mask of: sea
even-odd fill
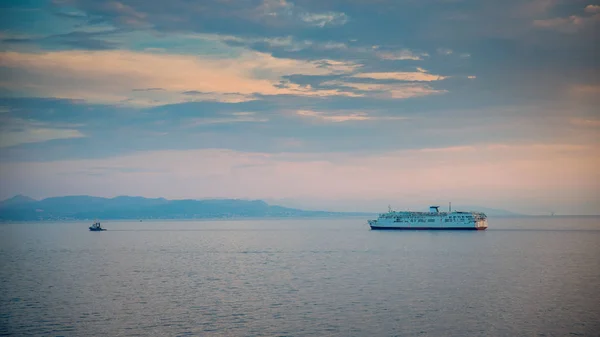
[[[489,230],[482,231],[370,231],[365,218],[190,221],[104,221],[105,232],[89,232],[90,222],[0,223],[0,334],[19,336],[461,336],[600,336],[600,217],[555,217],[532,218],[488,218]]]

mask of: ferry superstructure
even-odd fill
[[[457,211],[439,212],[439,206],[430,206],[429,212],[392,211],[390,208],[387,213],[383,213],[375,220],[368,220],[368,224],[372,230],[484,230],[488,227],[486,214],[479,212],[463,212]]]

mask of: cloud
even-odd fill
[[[579,104],[584,104],[588,102],[594,111],[597,111],[597,107],[600,102],[600,84],[573,84],[567,88],[568,95],[571,99]]]
[[[147,28],[152,26],[148,21],[148,15],[125,3],[128,1],[106,1],[94,4],[93,7],[99,14],[116,19],[118,23],[128,27],[137,28]]]
[[[211,118],[189,118],[184,121],[184,127],[188,128],[206,125],[222,124],[237,123],[264,123],[270,120],[267,118],[263,118],[256,116],[254,112],[235,112],[221,117]]]
[[[418,97],[430,95],[447,93],[447,90],[439,89],[435,89],[430,86],[423,84],[401,83],[363,83],[335,80],[331,81],[326,81],[321,84],[325,86],[331,85],[341,87],[346,87],[355,89],[359,91],[359,94],[368,94],[373,97],[399,99],[405,99],[414,97]]]
[[[348,16],[342,12],[332,11],[311,11],[291,1],[281,0],[272,0],[233,2],[217,0],[207,0],[200,3],[181,0],[173,0],[168,3],[159,3],[150,1],[142,2],[128,0],[101,2],[90,0],[72,0],[70,4],[81,9],[87,13],[98,15],[104,20],[111,21],[120,26],[131,28],[140,28],[157,27],[164,30],[181,30],[184,26],[190,30],[200,31],[203,29],[189,29],[201,22],[200,26],[220,26],[218,21],[231,20],[242,22],[241,26],[250,27],[258,24],[262,26],[282,28],[289,27],[322,27],[342,25],[348,21]]]
[[[285,0],[263,0],[261,4],[254,9],[250,9],[245,11],[243,9],[238,11],[238,16],[247,17],[254,21],[261,21],[267,25],[272,24],[280,26],[289,26],[298,23],[305,25],[323,28],[327,26],[340,26],[346,24],[350,18],[345,13],[333,11],[319,12],[312,12],[294,4],[293,2]],[[231,7],[230,10],[235,11]],[[250,15],[247,13],[253,13]]]
[[[108,31],[94,31],[90,32],[82,31],[74,31],[66,33],[43,36],[31,36],[15,34],[9,35],[1,39],[2,43],[10,46],[16,48],[23,46],[37,47],[51,50],[60,47],[64,49],[99,50],[104,50],[117,49],[120,45],[116,42],[108,40],[106,38],[119,32],[115,29]]]
[[[572,118],[595,119],[595,110],[581,110],[572,105],[569,110],[560,109],[549,102],[544,106],[537,105],[506,108],[473,105],[467,110],[448,106],[448,99],[463,99],[428,83],[352,83],[359,89],[348,87],[343,90],[355,92],[358,97],[329,97],[273,96],[240,103],[204,102],[182,103],[148,108],[116,107],[109,105],[95,105],[65,100],[33,99],[1,99],[0,105],[7,108],[6,116],[49,123],[53,127],[77,129],[88,137],[17,147],[0,154],[0,161],[35,160],[99,157],[152,149],[187,149],[191,147],[221,147],[243,151],[277,152],[283,149],[278,139],[283,136],[301,140],[304,146],[291,149],[297,151],[335,152],[340,151],[384,151],[404,148],[450,146],[464,146],[478,142],[501,142],[507,139],[526,142],[555,142],[562,139],[584,143],[597,143],[597,135],[592,128],[577,128],[569,122]],[[297,110],[316,112],[323,117],[297,116]],[[349,116],[355,121],[335,122],[331,119],[344,119],[340,116]],[[407,117],[402,121],[396,121],[398,116]],[[194,122],[198,128],[188,128]]]
[[[5,148],[23,144],[36,143],[60,139],[81,138],[86,136],[78,130],[73,128],[79,125],[68,125],[52,124],[26,120],[15,118],[0,118],[0,148]]]
[[[449,55],[453,54],[453,50],[446,48],[438,48],[437,51],[438,54],[443,55]]]
[[[161,91],[165,89],[159,88],[135,88],[131,90],[135,92],[138,91]]]
[[[522,3],[519,3],[514,10],[515,14],[526,17],[533,17],[545,14],[547,13],[562,1],[560,0],[533,0]]]
[[[66,18],[78,20],[82,19],[86,19],[89,17],[83,12],[74,10],[59,8],[58,10],[53,12],[54,15],[64,18]],[[55,4],[58,4],[58,1],[55,1]]]
[[[359,121],[378,121],[385,120],[389,121],[394,120],[403,120],[407,119],[406,117],[390,116],[372,116],[365,112],[355,112],[349,113],[344,111],[332,112],[330,111],[326,112],[322,112],[310,110],[299,110],[295,112],[299,116],[309,118],[318,121],[340,123],[338,122]]]
[[[202,56],[158,54],[128,51],[62,51],[38,53],[0,52],[0,66],[13,69],[12,77],[0,81],[0,87],[32,95],[82,99],[92,102],[150,105],[189,101],[191,92],[203,93],[194,95],[194,99],[202,99],[231,101],[252,100],[254,95],[278,95],[282,94],[308,96],[351,95],[353,94],[333,89],[323,90],[291,84],[286,87],[277,87],[283,77],[295,74],[314,75],[325,75],[344,74],[352,71],[359,66],[353,63],[329,60],[307,61],[279,58],[264,53],[242,50],[237,57]],[[148,92],[132,90],[146,87],[161,88],[165,90]]]
[[[252,49],[260,50],[265,48],[271,50],[282,50],[288,52],[296,52],[306,50],[324,51],[337,50],[344,50],[352,52],[358,52],[363,51],[363,49],[355,48],[350,48],[346,43],[333,41],[318,41],[307,39],[298,39],[290,35],[279,37],[241,37],[226,35],[194,34],[199,37],[205,36],[235,46],[245,46]]]
[[[328,115],[321,112],[312,111],[308,110],[298,110],[296,113],[300,116],[313,118],[325,121],[335,122],[356,121],[368,120],[370,118],[366,114],[361,112],[343,115]]]
[[[309,53],[324,53],[331,52],[339,58],[348,59],[356,59],[377,61],[378,59],[389,61],[400,61],[404,60],[421,61],[429,57],[429,53],[411,50],[406,48],[402,49],[387,48],[386,50],[379,49],[379,46],[368,46],[357,44],[355,40],[345,41],[303,39],[290,35],[278,37],[243,37],[227,35],[201,34],[193,34],[199,38],[208,38],[223,42],[235,46],[244,46],[248,48],[261,51],[268,50],[268,51],[294,53],[289,56],[311,58]]]
[[[426,53],[416,53],[413,51],[406,49],[398,51],[383,51],[377,52],[378,57],[385,60],[422,60],[430,55]]]
[[[600,119],[591,119],[573,118],[575,119],[571,119],[570,123],[577,126],[592,127],[600,127]]]
[[[426,73],[422,68],[417,68],[423,71],[411,72],[388,72],[366,73],[361,73],[352,76],[355,78],[367,78],[379,80],[387,80],[410,81],[421,81],[426,82],[444,80],[446,77],[439,75],[437,75]]]
[[[348,16],[341,12],[327,11],[329,12],[310,12],[299,6],[296,6],[293,2],[284,0],[263,0],[261,4],[253,11],[263,17],[263,19],[281,19],[282,21],[278,21],[279,25],[284,20],[289,24],[297,20],[310,26],[314,26],[319,27],[343,25],[348,21]]]
[[[565,32],[574,32],[583,25],[584,19],[578,16],[574,15],[566,18],[558,18],[539,20],[534,20],[533,24],[535,27],[549,29],[554,29]]]
[[[600,5],[589,5],[587,6],[584,9],[586,13],[600,13]]]
[[[589,14],[593,14],[590,16],[571,15],[567,17],[560,17],[548,19],[534,20],[533,25],[538,28],[554,30],[565,33],[574,33],[591,27],[597,25],[600,21],[600,6],[592,5],[588,5],[584,11]]]
[[[573,85],[570,89],[571,93],[576,96],[596,96],[600,95],[600,85],[588,85],[576,84],[578,85]]]
[[[312,25],[320,27],[330,26],[343,25],[348,22],[348,16],[343,13],[335,12],[328,12],[324,13],[304,13],[300,15],[301,20]]]
[[[428,85],[417,83],[405,83],[408,82],[430,82],[444,80],[445,76],[430,74],[423,68],[418,67],[416,72],[372,72],[358,73],[335,80],[323,81],[320,85],[326,87],[331,86],[341,88],[351,88],[357,91],[357,94],[373,97],[399,99],[446,93],[448,90],[440,89],[435,89]],[[384,83],[371,83],[357,82],[356,79],[364,80],[387,81]],[[402,81],[399,83],[390,83],[389,81]]]
[[[453,147],[431,148],[424,148],[415,150],[415,151],[425,153],[453,153],[472,152],[477,150],[478,149],[474,146],[451,146]]]
[[[254,100],[253,96],[244,95],[246,94],[230,93],[204,92],[196,90],[182,91],[181,94],[183,95],[192,97],[190,101],[212,101],[224,103],[238,103],[250,101]]]

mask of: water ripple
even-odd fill
[[[90,234],[85,224],[3,224],[0,230],[0,335],[131,336],[243,336],[505,336],[528,335],[551,336],[588,336],[600,331],[600,293],[596,288],[600,281],[600,233],[597,218],[571,223],[562,218],[523,222],[515,218],[490,223],[494,227],[483,233],[371,232],[357,219],[344,220],[221,222],[145,222],[143,229],[130,222],[106,224],[110,231]]]

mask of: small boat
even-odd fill
[[[101,225],[99,221],[96,221],[94,224],[89,227],[89,230],[92,231],[106,231],[106,229],[101,227]]]

